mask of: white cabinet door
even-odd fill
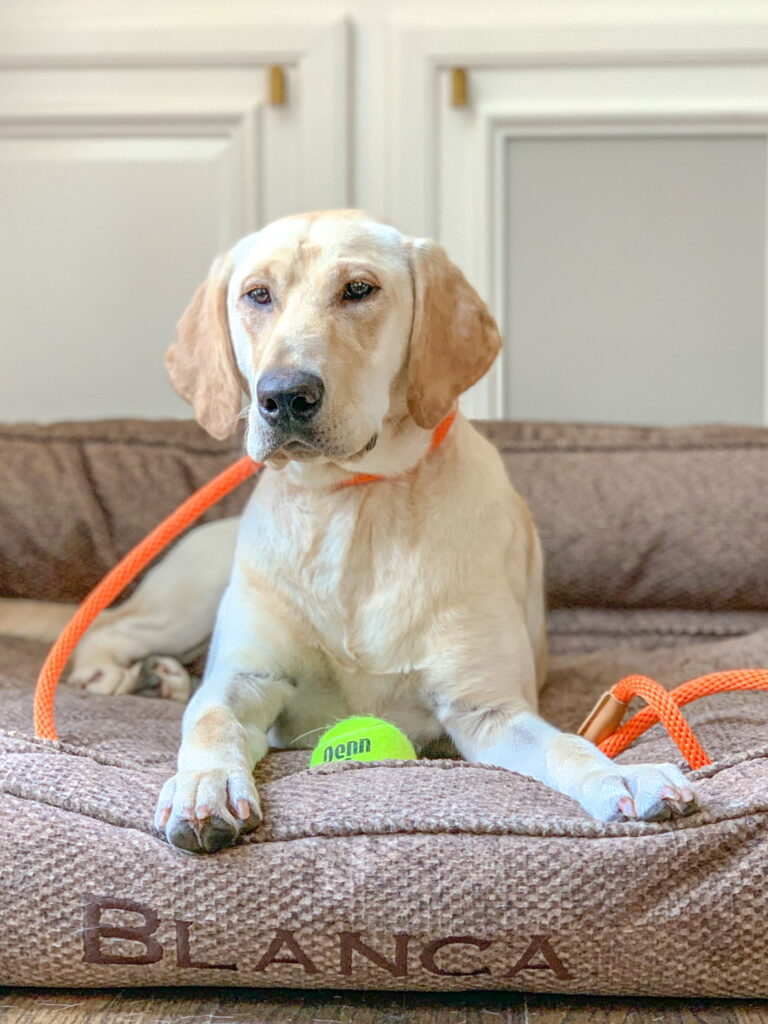
[[[399,222],[440,239],[488,299],[505,335],[505,352],[492,374],[469,393],[464,408],[475,416],[663,424],[694,422],[768,423],[766,303],[768,88],[768,21],[764,10],[741,23],[699,16],[690,22],[623,21],[618,6],[614,21],[599,26],[579,23],[433,30],[404,25],[395,32],[392,214]],[[467,103],[452,106],[455,68],[466,71]]]
[[[3,233],[0,284],[0,420],[189,415],[189,409],[174,396],[163,370],[163,355],[176,322],[214,256],[264,222],[289,212],[348,204],[348,125],[344,113],[348,103],[347,25],[342,21],[269,25],[255,18],[245,25],[56,32],[3,30],[0,45],[0,229]],[[273,65],[283,70],[284,103],[269,90]]]

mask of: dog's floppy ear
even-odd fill
[[[179,395],[192,405],[198,422],[215,438],[224,439],[233,432],[241,407],[241,384],[234,357],[228,325],[227,308],[227,291],[233,263],[227,255],[215,260],[205,281],[199,285],[189,305],[178,323],[175,337],[166,354],[165,362],[173,386]]]
[[[432,429],[449,413],[457,397],[483,376],[493,363],[502,343],[497,326],[485,304],[458,268],[450,260],[442,247],[428,240],[414,239],[409,248],[414,287],[414,314],[408,363],[408,384],[407,401],[409,412],[420,427]]]

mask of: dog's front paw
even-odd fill
[[[158,800],[154,823],[158,831],[164,832],[170,844],[185,851],[195,853],[211,853],[234,844],[241,833],[251,831],[259,825],[262,818],[259,800],[251,773],[241,769],[228,770],[223,768],[199,772],[191,771],[180,772],[165,783]]]
[[[595,818],[605,821],[623,821],[628,820],[659,821],[691,813],[698,808],[695,789],[676,766],[668,764],[616,765],[590,772],[584,778],[578,799],[582,807]]]

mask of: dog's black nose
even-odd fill
[[[257,384],[257,399],[259,411],[264,420],[271,425],[286,428],[290,426],[308,422],[317,414],[322,404],[324,389],[323,381],[317,376],[289,366],[266,372],[260,378]]]

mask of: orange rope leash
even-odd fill
[[[698,698],[720,692],[750,689],[768,689],[768,669],[742,669],[711,673],[688,681],[668,692],[659,683],[645,676],[633,675],[624,678],[599,699],[593,710],[580,728],[579,733],[597,744],[606,755],[613,758],[624,750],[649,728],[660,721],[667,730],[691,768],[696,769],[712,762],[680,711],[680,707]],[[650,705],[637,713],[624,724],[619,725],[629,703],[634,696],[640,696]]]
[[[100,612],[109,606],[122,591],[157,555],[210,507],[264,466],[247,456],[243,456],[189,497],[119,561],[115,567],[90,591],[51,649],[38,676],[34,698],[34,729],[38,739],[57,740],[54,710],[55,692],[61,675],[78,642]],[[455,409],[435,428],[427,454],[433,452],[446,437],[457,415]],[[337,488],[383,480],[382,475],[358,474],[338,484]]]
[[[211,506],[259,470],[262,464],[255,462],[248,456],[244,456],[215,477],[187,499],[120,560],[117,564],[88,594],[49,652],[38,677],[34,700],[34,722],[36,737],[55,741],[57,737],[54,713],[55,691],[61,674],[79,640],[99,613],[104,610],[151,560]]]
[[[699,697],[729,690],[768,689],[768,670],[745,669],[708,674],[689,681],[668,692],[650,677],[639,675],[625,677],[601,697],[579,730],[579,734],[596,743],[607,756],[614,758],[659,720],[663,723],[692,769],[712,763],[680,711],[680,707]],[[38,677],[34,698],[34,722],[36,737],[48,740],[57,740],[54,711],[55,692],[61,675],[79,640],[94,620],[157,555],[210,507],[264,466],[245,455],[215,477],[182,503],[123,558],[86,597],[49,652]],[[457,416],[455,410],[436,427],[428,452],[432,452],[441,444]],[[633,696],[642,696],[649,706],[620,726],[621,720]],[[358,474],[337,485],[336,489],[385,479],[378,475]]]

